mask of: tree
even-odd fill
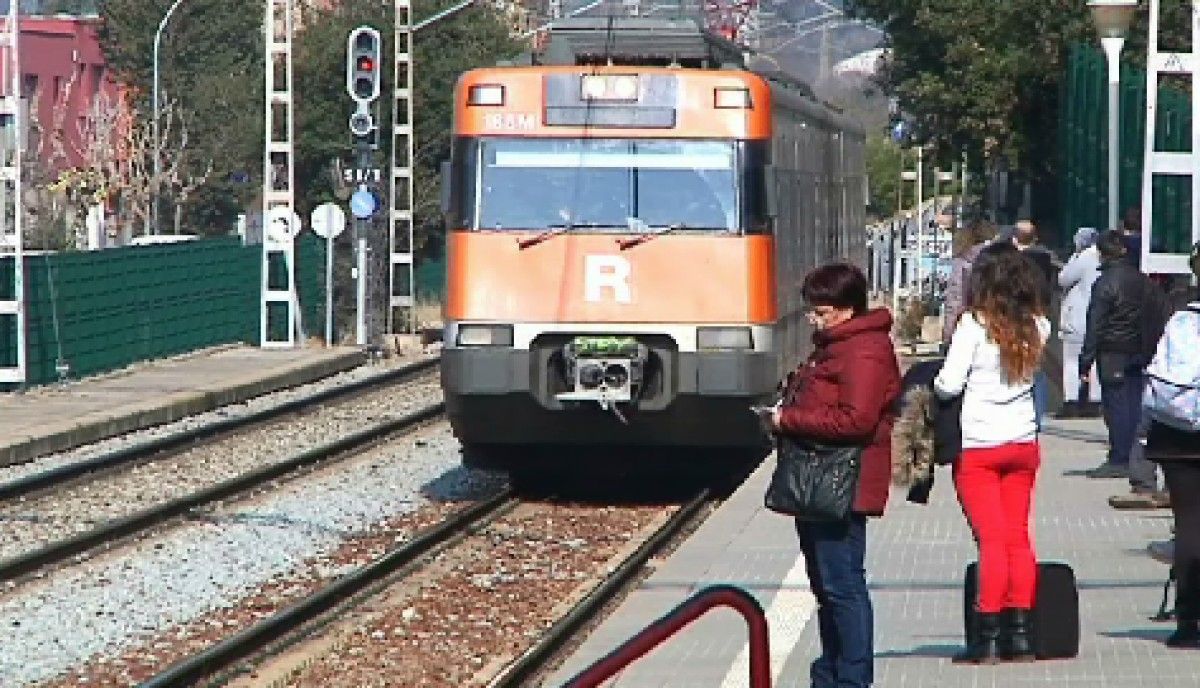
[[[179,179],[207,179],[195,189],[173,184],[168,195],[174,202],[191,203],[186,216],[192,228],[224,227],[256,197],[261,184],[263,125],[263,5],[261,0],[185,0],[171,20],[162,41],[161,76],[162,91],[175,101],[189,133],[190,161]],[[302,216],[318,203],[335,198],[338,190],[333,173],[349,158],[350,142],[346,123],[352,108],[343,84],[346,37],[352,27],[367,23],[380,30],[385,40],[385,57],[391,54],[393,3],[389,0],[345,0],[329,10],[306,4],[295,47],[297,197]],[[416,217],[421,243],[440,229],[436,190],[438,162],[448,156],[453,83],[460,72],[518,52],[517,44],[509,38],[503,21],[491,9],[477,7],[421,31],[416,37],[417,82],[415,87],[418,203]],[[124,83],[132,86],[142,122],[148,120],[154,33],[171,0],[103,0],[101,41],[108,61]],[[415,18],[429,16],[449,3],[420,0],[414,6]],[[385,133],[391,121],[390,100],[383,98],[376,119]],[[390,142],[384,133],[379,163],[386,168]],[[390,69],[384,69],[384,94],[390,93]]]
[[[967,150],[976,164],[1003,154],[1013,167],[1041,177],[1054,169],[1060,89],[1068,48],[1074,42],[1096,40],[1086,3],[1076,0],[846,0],[849,14],[875,22],[887,30],[889,57],[880,79],[883,88],[899,100],[900,107],[914,119],[917,139],[931,142],[948,158],[951,151]],[[1163,0],[1165,34],[1174,42],[1189,24],[1179,13],[1184,10],[1182,0]],[[1136,28],[1130,46],[1145,46],[1145,6],[1141,7],[1140,36]]]
[[[866,152],[866,168],[869,184],[870,196],[868,200],[868,212],[875,217],[889,217],[897,211],[899,183],[901,152],[899,146],[881,134],[874,133],[868,136]],[[907,204],[902,207],[911,207]]]
[[[167,180],[167,201],[161,221],[165,225],[178,204],[186,205],[186,223],[196,232],[221,232],[232,225],[233,217],[257,195],[261,180],[263,127],[263,2],[242,0],[184,0],[163,33],[160,60],[160,102],[173,101],[180,119],[178,131],[186,130],[191,154],[174,181]],[[153,35],[172,0],[103,0],[99,8],[103,21],[100,36],[107,63],[123,83],[131,87],[132,104],[142,125],[151,119]],[[192,188],[202,178],[204,184]]]
[[[306,209],[346,194],[347,189],[339,189],[340,171],[350,161],[351,143],[346,121],[354,109],[344,86],[346,38],[354,26],[371,25],[384,36],[384,55],[391,56],[393,16],[392,3],[375,0],[354,0],[330,10],[313,10],[307,17],[296,44],[297,134],[297,177],[302,180],[300,205]],[[416,68],[414,90],[415,127],[416,247],[419,251],[442,232],[439,199],[440,162],[449,158],[454,84],[463,71],[515,55],[521,46],[509,36],[505,21],[491,8],[477,7],[421,30],[414,38]],[[418,0],[414,8],[415,19],[430,16],[449,4]],[[391,121],[390,101],[384,98],[376,121],[386,133]],[[390,158],[390,139],[383,134],[378,159],[385,169]],[[383,70],[383,94],[391,93],[391,69]]]
[[[871,132],[868,136],[866,146],[866,168],[869,184],[868,212],[876,218],[892,217],[899,208],[910,209],[915,206],[915,183],[906,180],[902,185],[900,179],[902,163],[904,170],[915,170],[915,153],[911,150],[902,150],[900,146],[882,133]],[[931,199],[936,192],[942,196],[960,194],[960,184],[956,182],[939,184],[935,177],[937,163],[927,158],[924,162],[923,187],[923,199]]]

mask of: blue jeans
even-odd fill
[[[1128,466],[1134,443],[1137,439],[1137,431],[1142,415],[1141,407],[1145,375],[1139,370],[1122,371],[1119,375],[1106,376],[1102,368],[1101,373],[1101,395],[1108,432],[1110,448],[1110,462],[1117,465]]]
[[[846,521],[830,523],[797,521],[796,525],[811,587],[817,601],[817,615],[822,654],[811,664],[811,688],[867,688],[873,683],[873,611],[865,579],[866,517],[856,514]]]
[[[1035,419],[1037,428],[1039,432],[1043,429],[1043,419],[1047,411],[1049,403],[1049,382],[1048,377],[1045,372],[1039,369],[1035,373],[1033,378],[1031,391],[1035,408]]]
[[[1138,424],[1135,431],[1135,439],[1131,447],[1129,469],[1129,479],[1132,487],[1153,490],[1157,490],[1159,486],[1158,473],[1158,464],[1146,458],[1144,444],[1151,425],[1151,419],[1144,409],[1141,409]]]

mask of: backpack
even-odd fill
[[[1142,405],[1152,420],[1188,432],[1200,432],[1200,302],[1195,302],[1173,315],[1167,323],[1154,356],[1146,371],[1147,382]]]

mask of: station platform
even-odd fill
[[[0,465],[9,465],[135,430],[169,422],[282,389],[298,386],[363,364],[366,355],[356,348],[306,348],[291,350],[269,350],[246,346],[232,346],[205,350],[172,358],[136,364],[128,369],[65,384],[32,388],[28,391],[0,394]]]
[[[1162,643],[1175,624],[1153,622],[1168,569],[1145,554],[1147,542],[1169,538],[1171,510],[1117,511],[1106,504],[1107,496],[1128,491],[1128,481],[1091,479],[1079,474],[1101,462],[1104,455],[1104,427],[1098,420],[1053,421],[1042,438],[1043,460],[1035,501],[1034,532],[1039,559],[1069,562],[1079,579],[1082,645],[1078,658],[992,667],[957,666],[949,661],[963,643],[963,571],[975,557],[974,542],[957,502],[948,468],[939,468],[930,505],[907,504],[902,491],[894,490],[886,515],[868,524],[868,580],[875,611],[875,686],[882,688],[1056,686],[1123,688],[1200,685],[1200,657],[1193,651],[1169,649]],[[761,500],[775,460],[770,459],[692,535],[644,580],[543,685],[559,686],[704,586],[719,583],[735,584],[754,594],[767,612],[771,637],[771,665],[775,688],[809,688],[808,665],[818,653],[814,605],[791,519],[764,510]],[[605,685],[644,688],[723,688],[748,686],[748,653],[745,623],[731,610],[717,609],[697,621]]]

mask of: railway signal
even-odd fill
[[[356,170],[373,169],[373,151],[379,148],[379,130],[374,110],[381,93],[382,41],[380,32],[368,26],[361,26],[351,31],[347,40],[346,67],[346,84],[348,94],[355,104],[355,109],[348,122],[354,148]],[[356,317],[356,341],[359,346],[365,346],[376,340],[377,329],[373,327],[374,319],[370,317],[372,296],[369,289],[369,239],[371,222],[375,212],[375,197],[366,183],[360,183],[351,203],[351,208],[355,218],[354,226],[356,263],[353,273],[357,282]],[[364,203],[364,199],[370,199],[370,204]]]
[[[360,106],[369,105],[379,98],[381,91],[381,64],[382,42],[378,31],[370,27],[363,26],[355,29],[349,34],[347,54],[347,89],[350,96]]]

